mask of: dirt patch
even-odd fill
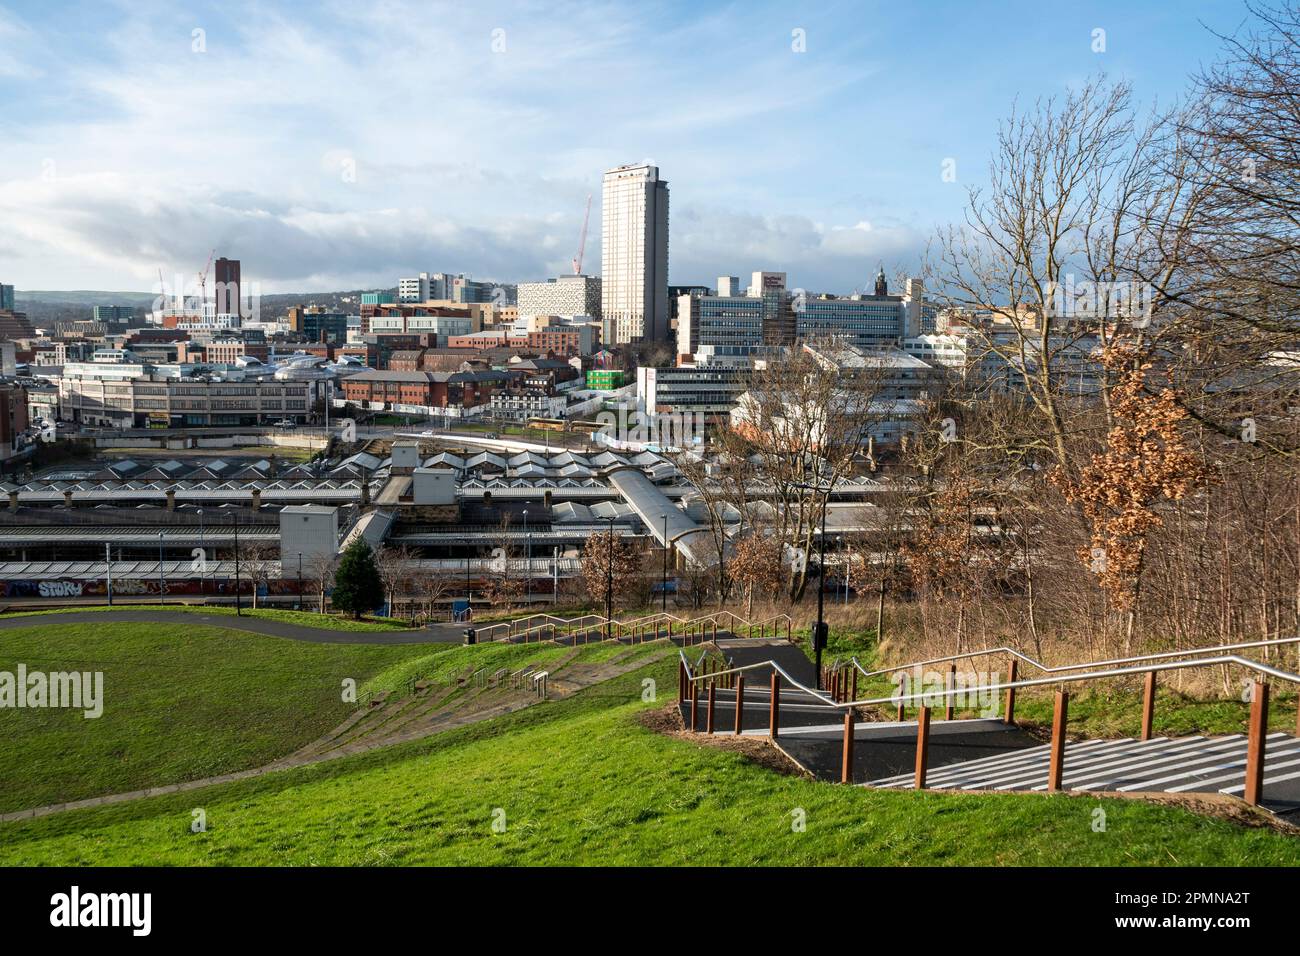
[[[1153,793],[1121,793],[1107,792],[1098,795],[1110,798],[1126,798],[1143,800],[1147,802],[1177,806],[1195,813],[1224,820],[1244,827],[1272,829],[1290,836],[1300,836],[1300,827],[1284,820],[1265,810],[1249,806],[1238,799],[1221,794]]]
[[[685,727],[677,705],[671,704],[664,708],[641,712],[639,722],[649,730],[667,736],[679,738],[696,744],[738,753],[754,763],[778,773],[812,779],[811,775],[777,748],[765,737],[737,737],[730,735],[721,736],[689,731]]]

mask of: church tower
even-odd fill
[[[888,289],[886,277],[883,269],[883,265],[881,265],[875,279],[874,295],[879,296],[884,296],[888,295]]]

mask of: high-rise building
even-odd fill
[[[14,286],[10,285],[0,284],[0,311],[13,311],[15,308],[14,291]]]
[[[601,278],[582,275],[570,275],[535,283],[519,283],[518,288],[518,306],[520,315],[584,315],[599,319],[601,315]]]
[[[400,278],[398,285],[398,297],[400,302],[422,302],[427,301],[431,298],[430,277],[428,273],[420,273],[417,277]]]
[[[668,341],[668,224],[669,210],[668,183],[660,179],[657,166],[640,164],[620,166],[604,174],[602,201],[602,314],[604,325],[603,340],[611,345],[645,341]]]
[[[216,315],[242,315],[241,308],[242,301],[241,288],[240,261],[223,258],[217,258],[213,266],[215,285],[214,294]]]
[[[97,305],[93,307],[93,321],[109,325],[116,325],[129,324],[135,317],[135,309],[129,306],[111,305]]]

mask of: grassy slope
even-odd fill
[[[31,670],[90,670],[104,673],[104,713],[99,719],[85,719],[79,710],[0,710],[0,812],[187,780],[256,766],[289,753],[341,721],[352,708],[341,701],[341,681],[349,676],[359,683],[406,658],[429,653],[427,647],[416,645],[378,646],[300,642],[210,626],[117,623],[61,624],[46,618],[37,626],[0,631],[0,670],[14,671],[21,661]]]
[[[869,791],[779,776],[734,754],[656,735],[637,724],[643,676],[655,676],[662,695],[675,685],[672,658],[573,697],[418,742],[294,771],[197,792],[0,826],[0,864],[991,864],[1300,864],[1300,841],[1268,830],[1249,830],[1174,808],[1135,801],[1026,795],[988,796]],[[190,834],[191,810],[206,809],[208,832]],[[1107,831],[1093,831],[1093,810],[1100,805],[1107,811]],[[793,832],[790,821],[797,807],[806,813],[806,832]],[[498,834],[491,827],[494,808],[505,811],[506,831]]]
[[[243,608],[243,616],[323,629],[359,632],[380,632],[409,629],[409,622],[401,619],[370,618],[359,620],[328,614],[270,608]],[[171,613],[182,613],[236,616],[236,608],[219,606],[169,604],[165,605],[127,604],[113,606],[99,605],[31,611],[21,611],[6,615],[6,617],[41,617],[68,613],[101,612],[107,614],[125,611],[165,611]]]

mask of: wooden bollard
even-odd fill
[[[918,721],[914,783],[915,790],[921,790],[925,788],[928,760],[928,750],[930,719],[930,708],[923,705],[918,708]]]
[[[946,696],[945,719],[949,721],[954,720],[955,712],[955,697],[952,692],[956,690],[956,663],[951,664],[948,676],[946,690],[950,693]]]
[[[698,679],[691,682],[690,707],[690,729],[693,733],[697,728],[698,693],[699,683]]]
[[[742,733],[743,727],[744,695],[744,675],[737,675],[735,685],[735,704],[734,733],[738,736]]]
[[[1013,686],[1006,689],[1006,696],[1004,718],[1004,723],[1010,725],[1014,723],[1014,711],[1016,690]],[[1008,665],[1007,684],[1014,684],[1017,679],[1017,660],[1013,657]]]
[[[842,748],[842,760],[841,783],[852,783],[854,735],[855,714],[852,708],[848,708],[845,713],[844,722],[844,732]]]
[[[901,722],[905,720],[905,703],[901,698],[897,706],[897,721]]]
[[[1048,792],[1060,791],[1062,784],[1066,728],[1068,717],[1068,692],[1058,691],[1055,696],[1055,702],[1047,787]]]
[[[713,734],[715,726],[715,710],[716,688],[712,681],[708,689],[706,719],[706,734]]]
[[[780,677],[774,670],[770,681],[771,693],[769,712],[769,735],[773,740],[778,736],[779,726],[779,703]]]
[[[1257,681],[1253,685],[1253,695],[1251,705],[1243,799],[1248,805],[1257,806],[1262,796],[1269,699],[1269,684]]]
[[[1144,682],[1144,696],[1141,723],[1141,729],[1140,740],[1145,741],[1150,740],[1152,736],[1154,709],[1156,690],[1157,672],[1153,670],[1146,674]]]

